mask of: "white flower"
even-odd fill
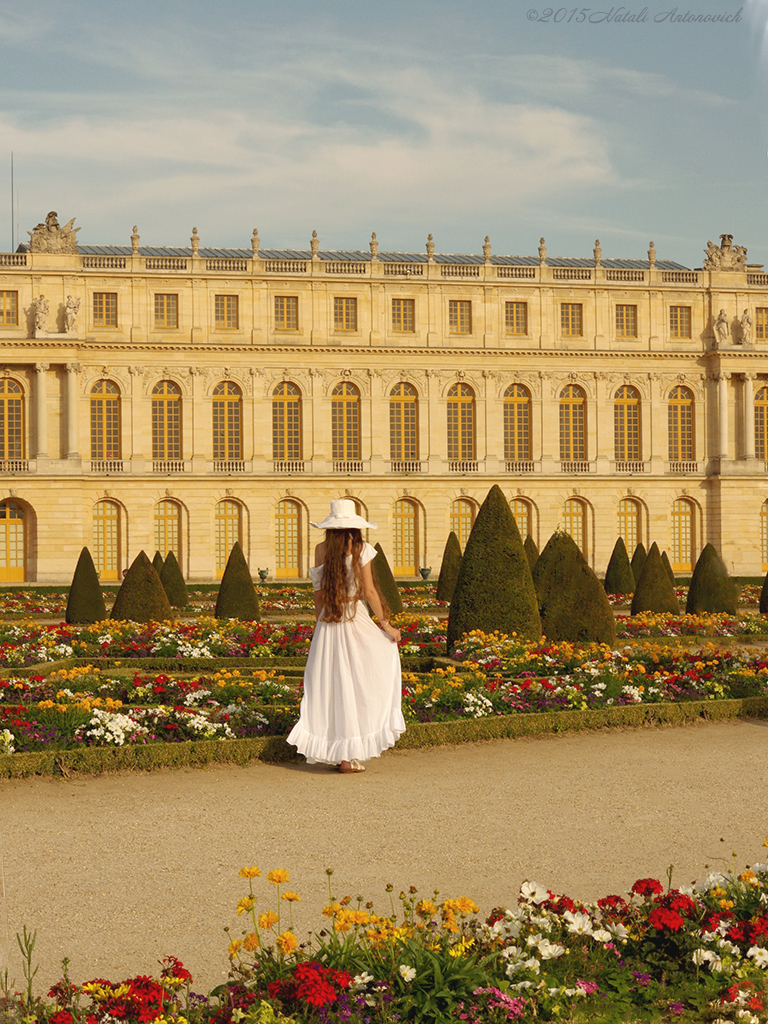
[[[711,963],[713,960],[718,959],[717,954],[712,951],[701,948],[698,948],[692,955],[693,962],[698,966],[700,966],[706,963]]]
[[[538,945],[538,950],[541,957],[545,960],[557,958],[565,953],[565,947],[559,944],[550,942],[548,939],[542,939]]]
[[[747,953],[747,957],[752,957],[757,967],[764,969],[768,966],[768,949],[756,946],[751,946]]]
[[[374,980],[372,975],[364,971],[360,974],[354,976],[353,981],[352,990],[358,990],[366,987],[370,982]]]
[[[13,754],[15,751],[14,740],[15,738],[13,733],[7,729],[0,730],[0,754]]]
[[[399,965],[399,972],[405,981],[409,983],[414,980],[416,976],[416,972],[415,968],[405,965]]]
[[[592,921],[589,915],[578,912],[573,913],[567,910],[563,916],[567,924],[567,929],[570,933],[589,936],[592,935]]]
[[[549,898],[549,891],[538,883],[529,881],[525,881],[522,885],[520,890],[520,894],[525,901],[538,905]]]
[[[740,955],[740,948],[726,939],[721,937],[717,942],[718,948],[728,953],[735,955]]]
[[[746,1022],[746,1024],[759,1024],[759,1018],[746,1009],[740,1009],[736,1011],[736,1016],[738,1020]]]
[[[612,937],[611,932],[603,928],[597,928],[592,931],[592,936],[595,941],[602,943],[606,943],[610,941]]]
[[[528,936],[526,940],[527,945],[532,947],[538,945],[542,940],[543,936],[539,933],[535,933]]]
[[[607,929],[617,940],[624,941],[629,937],[629,931],[626,926],[618,922],[616,922],[607,924]]]

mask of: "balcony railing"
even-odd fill
[[[696,461],[686,461],[678,460],[668,462],[668,472],[671,474],[685,475],[686,474],[697,474],[699,471],[699,463]]]
[[[536,275],[536,268],[532,266],[517,266],[499,265],[497,268],[497,277],[502,278],[529,279],[534,279]]]
[[[640,270],[626,269],[607,269],[606,277],[608,281],[623,282],[644,282],[645,278],[644,271]]]
[[[613,472],[620,474],[636,474],[646,472],[646,463],[642,461],[630,460],[618,460],[613,463]]]
[[[97,474],[108,475],[114,473],[123,473],[125,470],[123,460],[105,459],[92,459],[90,463],[90,471]]]
[[[423,471],[421,460],[391,460],[390,467],[391,472],[399,474],[419,473]]]
[[[245,461],[241,460],[213,460],[213,471],[216,473],[232,474],[239,473],[244,473],[246,469]]]
[[[0,254],[0,266],[27,266],[27,259],[26,254],[8,253],[10,254]]]
[[[752,285],[756,285],[764,287],[768,286],[768,273],[748,273],[747,276],[748,284]]]
[[[446,277],[480,277],[480,266],[477,264],[441,264],[441,276]]]
[[[116,256],[95,256],[83,255],[83,269],[96,269],[101,270],[108,269],[113,270],[115,269],[122,270],[126,269],[126,257]]]
[[[699,283],[698,273],[694,271],[662,271],[662,283],[697,284]]]
[[[188,262],[185,258],[162,257],[147,257],[145,264],[146,270],[179,271],[186,271],[188,267]]]
[[[592,277],[592,270],[587,268],[571,267],[553,267],[553,280],[576,280],[591,281]]]
[[[449,472],[461,474],[472,473],[477,473],[479,470],[479,463],[475,460],[449,460],[448,464]]]
[[[305,473],[305,464],[304,460],[273,460],[273,471],[277,473],[283,473],[288,474],[301,473]]]
[[[383,263],[384,276],[424,276],[424,264],[410,263]]]
[[[0,473],[18,474],[23,473],[29,473],[30,469],[29,460],[25,459],[2,459],[0,462]]]
[[[364,262],[343,261],[335,262],[330,261],[323,264],[323,269],[326,273],[335,274],[352,274],[361,275],[365,274],[367,264]]]
[[[333,460],[332,464],[333,468],[333,472],[345,474],[362,473],[364,470],[364,463],[360,460]]]
[[[534,462],[530,460],[505,460],[505,471],[514,474],[534,473]]]
[[[184,473],[187,469],[187,463],[183,460],[152,460],[152,472],[162,474],[179,474]]]
[[[216,272],[246,272],[248,269],[248,261],[245,259],[231,258],[215,258],[206,260],[206,270]]]
[[[299,260],[266,260],[263,265],[265,272],[282,274],[287,273],[307,273],[307,261]]]
[[[560,469],[562,473],[573,475],[574,474],[587,474],[594,471],[594,464],[584,460],[566,460],[560,462]]]

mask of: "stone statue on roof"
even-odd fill
[[[704,270],[740,271],[744,269],[747,255],[747,247],[733,245],[733,236],[729,234],[722,234],[720,248],[709,240],[705,252]]]
[[[78,251],[76,234],[81,228],[73,228],[75,217],[62,227],[59,225],[56,211],[51,211],[46,217],[44,223],[40,223],[35,227],[33,232],[27,232],[30,237],[29,247],[31,252],[58,253],[67,253],[76,254]]]

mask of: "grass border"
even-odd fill
[[[405,734],[398,740],[395,749],[426,749],[447,745],[597,730],[690,725],[700,720],[721,721],[743,718],[768,719],[768,696],[747,698],[689,702],[678,704],[640,704],[597,709],[522,714],[436,723],[410,723]],[[0,779],[14,779],[38,776],[59,776],[98,775],[121,771],[150,771],[158,769],[200,768],[223,764],[246,765],[255,761],[274,763],[299,760],[299,756],[281,735],[230,740],[198,740],[179,743],[154,743],[115,748],[97,747],[0,755]]]

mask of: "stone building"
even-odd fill
[[[542,545],[558,525],[571,533],[600,574],[620,533],[631,551],[638,541],[660,543],[679,572],[688,572],[706,541],[716,544],[732,573],[756,575],[768,569],[768,277],[727,234],[707,246],[702,270],[658,259],[652,242],[645,259],[604,259],[598,242],[590,257],[550,257],[543,239],[534,256],[495,256],[487,237],[479,255],[438,254],[430,235],[424,253],[382,252],[374,235],[365,251],[324,251],[314,232],[308,250],[264,250],[255,231],[247,249],[206,248],[193,228],[190,248],[142,247],[136,227],[125,247],[78,244],[72,220],[62,228],[52,212],[17,251],[0,256],[0,581],[67,582],[81,547],[88,544],[104,580],[116,580],[140,549],[174,550],[188,579],[205,581],[220,575],[233,541],[240,538],[251,566],[279,579],[305,578],[318,535],[308,524],[325,516],[330,498],[350,495],[371,520],[398,576],[416,576],[420,567],[438,567],[449,529],[465,541],[478,505],[494,482],[507,494],[522,532]]]

